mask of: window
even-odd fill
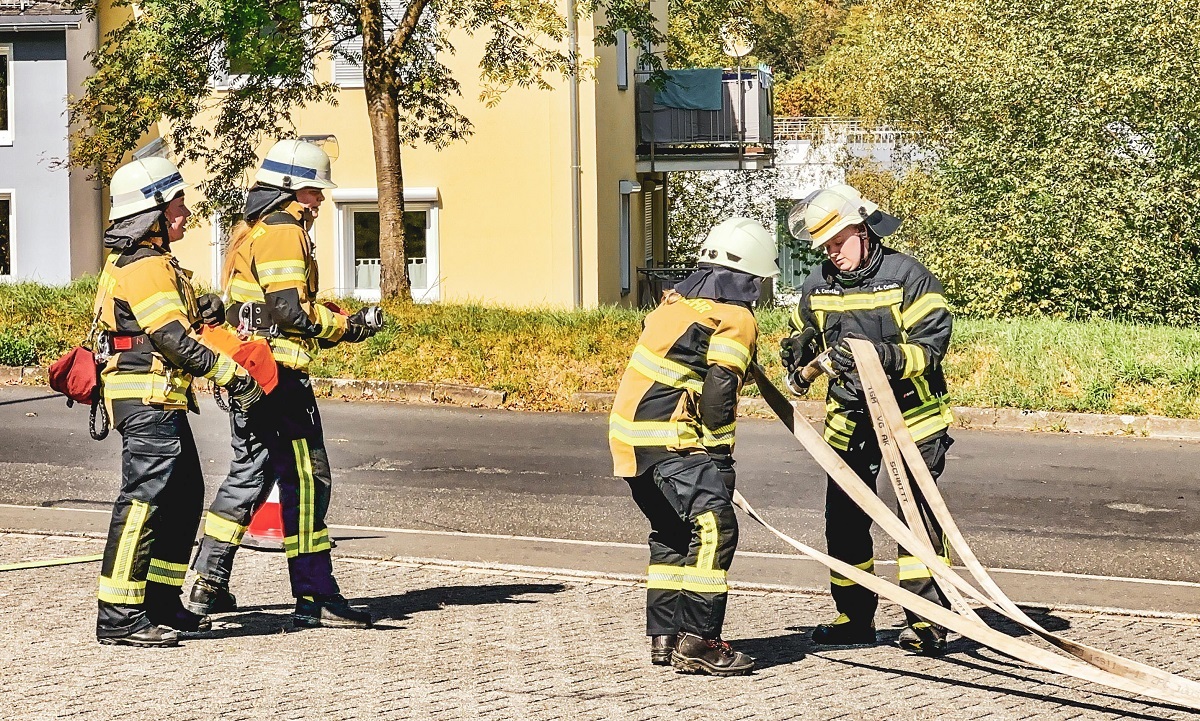
[[[380,223],[378,205],[374,200],[374,190],[364,191],[352,189],[334,191],[336,203],[339,195],[359,202],[338,202],[340,220],[338,292],[370,301],[379,299],[380,277]],[[415,189],[423,192],[421,202],[408,202],[404,217],[407,270],[414,301],[438,300],[437,218],[439,208],[427,198],[436,198],[436,189]],[[407,197],[422,194],[405,192]]]
[[[293,77],[302,75],[306,71],[305,18],[300,0],[258,0],[233,5],[235,9],[228,21],[223,56],[227,65],[213,76],[213,84],[219,87],[229,87],[237,84],[240,78],[251,75],[261,75],[273,77]]]
[[[12,101],[13,97],[12,70],[12,45],[0,44],[0,145],[12,145]]]
[[[0,276],[12,276],[12,218],[13,206],[11,193],[0,194]]]
[[[363,71],[361,62],[362,44],[362,37],[359,35],[339,43],[333,61],[333,82],[344,88],[361,88],[364,84]],[[427,6],[420,18],[412,39],[415,42],[424,42],[432,54],[436,54],[435,39],[436,24],[433,7]],[[407,9],[407,3],[401,0],[381,0],[381,8],[384,14],[384,37],[389,39],[401,16]]]

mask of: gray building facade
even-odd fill
[[[91,70],[84,56],[97,46],[97,27],[81,16],[69,14],[56,3],[27,0],[0,0],[0,282],[25,280],[61,285],[80,275],[98,271],[102,260],[101,231],[101,191],[97,183],[87,180],[85,170],[68,171],[64,164],[68,154],[67,95],[79,94],[82,83]]]

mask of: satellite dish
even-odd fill
[[[737,58],[741,58],[750,54],[754,48],[754,42],[745,36],[746,27],[741,23],[727,23],[720,29],[720,36],[722,40],[722,49],[725,55]]]

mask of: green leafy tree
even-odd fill
[[[181,160],[202,162],[211,176],[199,185],[208,200],[202,211],[237,208],[245,171],[256,163],[255,149],[262,141],[292,133],[294,113],[308,104],[336,102],[336,85],[314,81],[311,72],[317,59],[332,56],[361,61],[373,145],[380,212],[381,290],[384,298],[410,299],[404,244],[402,147],[424,143],[439,147],[471,135],[472,123],[455,107],[461,84],[443,60],[454,54],[453,36],[485,37],[478,64],[483,100],[492,105],[513,86],[549,89],[558,77],[574,82],[587,71],[566,41],[571,19],[553,0],[248,0],[113,0],[113,6],[130,9],[128,19],[104,38],[92,59],[96,68],[82,96],[71,103],[70,116],[76,128],[70,161],[73,166],[93,168],[99,180],[107,180],[125,153],[135,148],[154,125],[163,122],[171,148]],[[573,0],[574,16],[596,16],[596,43],[612,44],[619,29],[629,30],[636,47],[651,47],[666,41],[647,3],[633,0]],[[726,17],[730,0],[706,4],[701,14]],[[78,0],[78,7],[94,17],[98,0]],[[217,89],[212,78],[237,75],[227,89]],[[645,52],[641,62],[656,69],[659,59]],[[361,51],[350,41],[361,36]]]
[[[941,277],[958,309],[981,316],[1042,314],[1070,318],[1101,317],[1182,324],[1200,321],[1200,86],[1195,83],[1195,62],[1200,53],[1200,1],[1068,0],[1048,4],[1022,0],[877,0],[861,7],[861,25],[812,75],[826,87],[839,89],[831,105],[842,114],[901,123],[921,132],[914,141],[924,159],[890,191],[891,208],[908,218],[899,241],[914,251]]]
[[[821,55],[829,45],[846,15],[849,0],[769,0],[759,3],[742,3],[730,6],[728,15],[722,18],[714,14],[710,5],[702,0],[670,0],[667,62],[673,67],[723,67],[734,62],[722,52],[721,29],[727,26],[740,29],[743,36],[753,40],[755,50],[741,62],[743,66],[754,66],[760,63],[770,66],[778,81],[786,80],[803,70],[811,60]]]

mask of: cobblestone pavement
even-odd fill
[[[811,627],[831,615],[828,597],[780,592],[739,593],[731,599],[726,637],[760,661],[754,676],[723,679],[682,675],[648,664],[648,644],[642,635],[644,591],[636,585],[611,580],[340,558],[334,563],[346,595],[370,606],[380,620],[375,630],[289,630],[286,567],[280,555],[246,552],[240,555],[233,585],[244,610],[218,617],[212,632],[189,638],[181,648],[153,650],[100,646],[93,637],[96,563],[0,573],[0,717],[7,719],[567,719],[855,719],[1200,719],[1200,715],[1108,694],[1105,689],[1026,667],[956,637],[942,660],[911,656],[890,645],[900,614],[892,607],[880,613],[881,645],[867,649],[817,650],[806,640]],[[1038,619],[1074,638],[1196,678],[1200,655],[1200,623],[1057,612]],[[0,534],[0,563],[99,553],[103,544],[96,539]]]

